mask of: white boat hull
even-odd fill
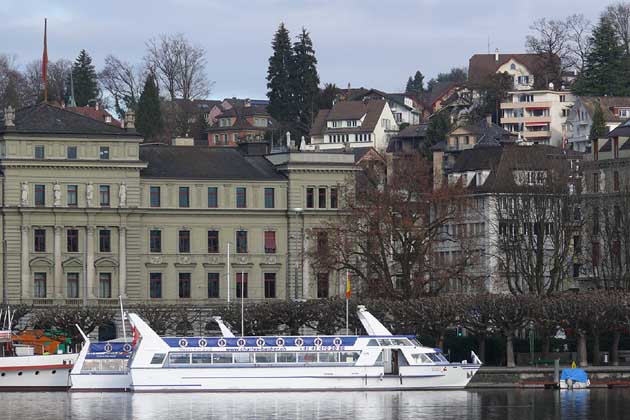
[[[0,391],[21,390],[66,390],[70,387],[69,374],[77,358],[77,354],[62,354],[60,355],[47,355],[4,357],[0,358]]]
[[[90,392],[97,391],[101,392],[106,391],[128,391],[131,387],[131,376],[127,373],[73,373],[70,375],[71,385],[71,391],[86,392]]]
[[[339,367],[294,367],[290,368],[274,367],[188,368],[131,369],[132,383],[132,391],[137,392],[191,391],[289,391],[364,390],[406,390],[429,389],[461,389],[466,386],[478,369],[479,365],[449,365],[437,367],[433,366],[409,366],[401,367],[399,375],[384,375],[382,366],[361,367],[357,366]]]

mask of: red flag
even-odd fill
[[[47,102],[47,67],[48,63],[47,44],[47,19],[45,19],[44,43],[44,45],[42,60],[42,78],[44,85],[44,102]]]
[[[351,295],[351,280],[349,271],[347,271],[347,276],[346,291],[345,296],[346,294],[346,299],[350,299]]]

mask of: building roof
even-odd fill
[[[386,104],[386,100],[370,100],[366,101],[342,101],[336,102],[331,110],[320,110],[310,131],[310,136],[321,135],[327,132],[353,133],[360,132],[372,132],[376,126]],[[345,120],[356,120],[361,119],[365,114],[365,117],[360,127],[352,128],[327,128],[326,121]]]
[[[630,137],[630,118],[622,123],[614,129],[608,133],[607,137]]]
[[[115,118],[106,110],[102,108],[102,106],[93,107],[91,106],[86,106],[84,107],[67,107],[66,109],[73,112],[92,118],[99,121],[119,127],[123,127],[122,126],[121,122]]]
[[[524,54],[498,54],[498,61],[495,54],[475,54],[469,59],[468,78],[469,82],[477,82],[482,80],[488,76],[496,73],[499,68],[510,60],[513,59],[528,68],[530,72],[535,73],[541,69],[544,63],[544,58],[538,54],[532,53]]]
[[[219,115],[216,117],[217,121],[207,130],[207,132],[237,130],[245,130],[264,131],[274,129],[275,122],[268,113],[266,105],[256,105],[252,104],[246,107],[242,102],[241,104],[235,104],[232,108],[225,110]],[[264,127],[253,125],[247,118],[258,117],[266,118],[268,121],[268,125]],[[221,126],[218,120],[225,117],[235,118],[234,123],[230,126]]]
[[[13,133],[34,134],[53,134],[115,137],[124,136],[141,137],[138,133],[134,131],[129,131],[111,124],[74,112],[44,103],[39,104],[17,110],[15,114],[14,127],[5,127],[4,124],[0,125],[0,133],[9,132]]]
[[[475,145],[475,147],[497,146],[507,142],[512,142],[516,140],[516,136],[512,133],[495,124],[484,119],[474,124],[463,124],[458,126],[454,129],[451,132],[457,129],[463,129],[471,133],[479,136]]]
[[[415,125],[410,125],[406,127],[397,133],[395,137],[398,138],[405,138],[426,137],[426,131],[428,127],[428,123],[422,123]]]
[[[583,97],[579,97],[579,100],[587,110],[592,118],[595,111],[597,103],[599,103],[604,115],[604,120],[607,122],[621,122],[626,120],[626,117],[621,117],[614,113],[614,109],[619,107],[630,108],[630,97],[615,97],[601,96],[597,97],[593,96],[585,96]]]
[[[148,163],[148,167],[141,170],[141,177],[149,178],[235,180],[270,181],[281,181],[286,179],[269,161],[262,156],[245,156],[235,148],[216,148],[189,146],[147,145],[140,146],[140,159]]]
[[[388,93],[381,91],[377,89],[370,89],[368,90],[358,90],[352,95],[347,98],[348,101],[354,101],[363,100],[364,98],[373,99],[385,99],[394,102],[403,107],[409,110],[414,110],[414,108],[407,105],[404,103],[405,98],[410,96],[403,93]]]

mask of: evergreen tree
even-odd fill
[[[606,17],[602,15],[598,25],[594,28],[591,40],[592,48],[587,56],[584,70],[580,75],[573,88],[574,93],[581,95],[604,96],[624,96],[629,93],[626,78],[628,67],[628,60],[615,32],[613,25]]]
[[[289,126],[295,122],[294,102],[293,97],[290,77],[293,58],[293,52],[288,31],[282,22],[274,36],[272,43],[273,54],[269,59],[269,63],[267,77],[267,82],[269,104],[267,110],[272,117],[282,124]]]
[[[606,125],[602,108],[598,102],[593,113],[592,124],[589,136],[589,140],[593,140],[604,137],[608,134],[609,131]]]
[[[447,136],[451,129],[451,124],[448,113],[444,112],[438,112],[431,116],[426,131],[426,141],[422,144],[421,153],[426,159],[432,160],[432,146],[442,141],[445,141]]]
[[[98,99],[99,95],[99,91],[96,72],[90,56],[85,50],[81,50],[72,67],[72,81],[74,89],[74,98],[77,106],[84,106],[88,105],[89,101]],[[70,79],[67,80],[68,86],[70,86]],[[68,92],[72,91],[69,87]]]
[[[139,99],[137,108],[136,125],[137,131],[145,137],[145,140],[154,139],[163,132],[163,121],[160,106],[159,92],[153,75],[149,74],[146,79],[143,91]]]
[[[408,79],[406,86],[405,93],[409,95],[415,95],[415,87],[414,82],[411,76]]]
[[[293,47],[293,57],[290,75],[292,95],[294,100],[295,112],[297,119],[297,135],[306,135],[317,112],[317,102],[319,91],[319,78],[316,66],[317,62],[309,33],[303,28]]]
[[[334,101],[339,90],[334,83],[326,83],[323,89],[319,91],[317,100],[318,104],[318,109],[331,109],[333,105]]]
[[[416,71],[413,81],[414,89],[416,96],[419,97],[424,91],[424,77],[420,71]]]

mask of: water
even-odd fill
[[[94,420],[127,419],[150,420],[249,419],[386,419],[513,420],[600,419],[613,420],[630,418],[630,389],[595,389],[574,391],[524,390],[365,392],[260,393],[178,393],[159,394],[101,393],[0,393],[0,419],[23,420],[89,419]]]

